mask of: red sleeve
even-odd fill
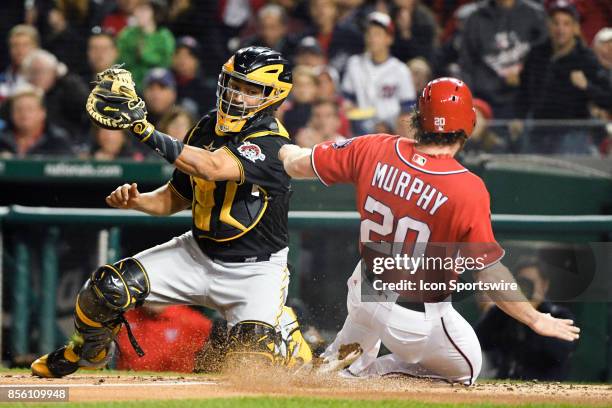
[[[357,140],[360,138],[353,138],[338,142],[324,142],[313,147],[311,158],[312,167],[320,181],[327,186],[337,183],[350,183],[355,181],[355,160],[356,150],[362,142]]]
[[[464,256],[468,256],[474,258],[481,258],[481,261],[484,266],[476,269],[483,269],[501,260],[505,253],[501,246],[497,243],[492,229],[490,205],[490,195],[482,183],[480,193],[475,195],[475,200],[471,202],[467,209],[464,213],[466,225],[466,232],[462,239],[462,243],[466,246],[461,251]]]

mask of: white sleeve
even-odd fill
[[[398,96],[402,113],[410,109],[414,103],[416,99],[416,92],[414,86],[412,75],[409,69],[404,64],[400,62],[400,66],[398,70],[399,76],[398,78],[399,82],[399,87]]]
[[[352,95],[354,98],[356,93],[355,88],[355,77],[358,72],[358,67],[359,63],[357,54],[350,57],[347,63],[346,70],[342,81],[341,88],[343,94],[348,95]]]
[[[400,63],[399,74],[399,97],[400,101],[409,100],[415,100],[416,96],[412,75],[410,71],[404,64]]]

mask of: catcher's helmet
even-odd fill
[[[463,81],[454,78],[444,77],[430,81],[424,88],[418,98],[417,113],[419,122],[422,130],[426,133],[454,133],[462,131],[469,137],[472,132],[476,122],[476,114],[473,107],[471,91]]]
[[[288,95],[292,87],[292,76],[290,64],[280,53],[269,48],[254,46],[240,49],[224,64],[218,81],[217,94],[217,118],[216,131],[222,133],[235,133],[241,131],[248,120],[265,111],[277,108]],[[247,95],[231,84],[245,83],[262,91],[257,95]],[[245,97],[258,100],[256,104],[248,105],[243,101]],[[240,98],[243,102],[237,102]]]

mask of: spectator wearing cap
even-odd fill
[[[609,83],[612,84],[612,27],[604,27],[595,36],[593,40],[592,48],[596,56],[598,61],[605,71]],[[592,117],[602,119],[600,120],[608,121],[612,119],[612,110],[603,109],[593,104],[590,107]],[[609,137],[605,140],[609,140],[610,130],[612,127],[609,124],[607,133]]]
[[[25,79],[21,73],[21,65],[29,53],[39,48],[40,41],[38,31],[32,26],[22,24],[15,26],[9,31],[8,38],[8,42],[10,58],[10,64],[4,72],[0,73],[0,102],[12,95],[16,89],[26,83]]]
[[[47,121],[48,115],[41,93],[33,88],[24,87],[16,92],[9,100],[10,112],[10,127],[0,133],[0,156],[9,157],[23,157],[36,155],[65,156],[73,156],[73,144],[68,135],[67,131]]]
[[[379,12],[372,12],[368,16],[365,34],[366,52],[362,54],[354,55],[349,59],[341,87],[343,95],[353,106],[353,118],[357,109],[360,113],[358,127],[353,129],[355,134],[372,133],[377,123],[383,122],[393,130],[400,115],[408,115],[414,104],[416,96],[411,74],[407,66],[396,58],[390,55],[390,50],[394,36],[394,27],[391,18],[386,14]]]
[[[476,124],[470,137],[463,148],[463,152],[468,155],[472,154],[491,153],[506,153],[507,146],[503,139],[496,134],[489,126],[489,121],[493,119],[493,113],[492,109],[488,103],[482,99],[474,98],[473,104],[476,114]]]
[[[462,44],[459,50],[459,63],[462,77],[469,85],[475,96],[483,99],[490,103],[496,117],[502,119],[515,117],[514,107],[518,96],[518,79],[526,56],[533,45],[542,41],[546,36],[544,11],[539,5],[527,0],[489,0],[478,3],[477,9],[469,15],[465,23],[462,36]]]
[[[44,49],[39,49],[32,52],[27,56],[22,65],[22,73],[28,82],[44,92],[44,103],[47,108],[48,116],[52,122],[70,132],[74,142],[81,143],[87,143],[86,135],[90,125],[90,121],[84,108],[89,91],[87,86],[80,77],[69,72],[64,64],[58,61],[54,55]]]
[[[288,17],[286,11],[282,6],[275,4],[269,4],[259,9],[257,16],[257,29],[255,35],[244,40],[240,47],[255,46],[264,46],[273,49],[282,53],[285,58],[292,60],[296,42],[292,35],[288,35]]]
[[[153,68],[146,76],[144,82],[144,91],[143,93],[148,113],[147,118],[153,125],[157,126],[161,118],[172,109],[177,100],[176,82],[172,72],[164,68]]]
[[[119,62],[124,63],[124,68],[132,72],[134,81],[138,89],[142,89],[142,82],[145,75],[150,69],[157,67],[167,68],[171,66],[175,45],[175,40],[173,35],[167,28],[159,26],[163,21],[164,6],[165,2],[161,0],[139,0],[134,12],[135,26],[126,28],[121,31],[117,39],[117,43],[119,51]]]
[[[605,27],[600,30],[594,37],[592,46],[599,63],[600,63],[603,68],[607,70],[608,77],[610,82],[612,83],[612,27]]]
[[[391,49],[391,53],[400,60],[405,61],[417,57],[421,57],[431,62],[433,58],[435,36],[438,29],[435,18],[431,11],[418,0],[408,1],[396,2],[401,5],[393,12],[396,30],[395,31],[395,39]]]
[[[548,27],[550,39],[535,48],[528,54],[521,77],[520,97],[517,104],[517,110],[522,118],[545,119],[585,119],[590,118],[589,101],[608,111],[612,108],[612,91],[605,71],[598,62],[593,52],[580,39],[579,16],[575,7],[566,0],[558,0],[550,5],[548,12]],[[592,151],[587,130],[557,126],[547,130],[537,130],[530,140],[537,152],[580,153],[588,153]]]
[[[210,110],[214,108],[216,99],[216,84],[213,80],[207,81],[200,69],[200,64],[199,57],[201,53],[200,45],[195,38],[188,36],[179,38],[173,57],[172,69],[176,79],[177,87],[177,98],[180,104],[191,112],[191,114],[198,117]]]
[[[326,58],[316,38],[308,36],[301,39],[298,44],[295,53],[293,61],[295,66],[309,66],[314,68],[326,65]]]

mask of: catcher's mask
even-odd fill
[[[224,64],[218,81],[217,94],[217,118],[216,129],[218,133],[236,133],[242,131],[248,120],[267,110],[274,110],[281,104],[288,95],[292,87],[292,76],[289,62],[278,52],[265,47],[248,47],[239,50]]]

